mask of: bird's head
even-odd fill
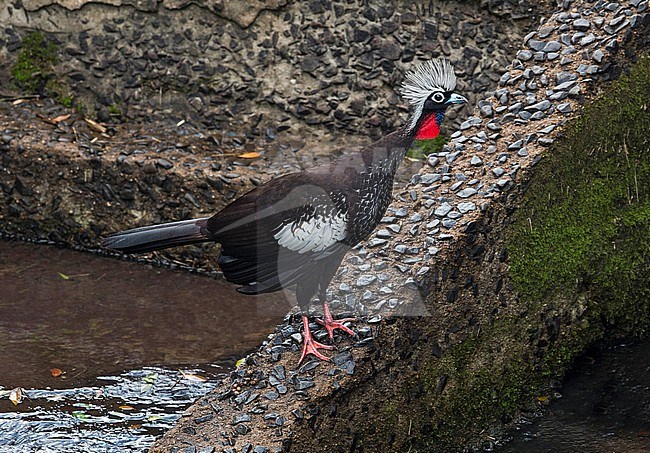
[[[456,85],[456,77],[451,63],[445,59],[433,59],[420,64],[412,71],[406,74],[406,79],[402,85],[401,94],[408,100],[412,107],[412,114],[409,125],[409,132],[417,139],[434,139],[440,134],[440,128],[446,109],[453,104],[462,104],[467,102],[466,98],[453,92]]]

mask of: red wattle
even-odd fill
[[[415,137],[416,139],[420,140],[429,139],[433,139],[437,137],[440,133],[440,129],[437,122],[436,114],[432,114],[423,120],[423,121]]]

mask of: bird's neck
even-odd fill
[[[435,139],[440,133],[440,126],[444,118],[445,110],[440,110],[438,111],[434,111],[427,114],[423,114],[422,117],[414,129],[415,139],[420,140]]]
[[[373,172],[378,170],[384,173],[390,173],[394,174],[402,161],[407,151],[411,146],[414,139],[414,135],[409,130],[407,126],[403,126],[375,143],[371,148],[372,152],[372,162]]]
[[[367,148],[367,152],[373,156],[372,159],[374,171],[381,169],[381,173],[390,173],[394,174],[414,140],[423,140],[436,138],[440,133],[440,125],[444,118],[444,110],[425,112],[412,129],[408,124],[403,126]]]

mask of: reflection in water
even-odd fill
[[[545,415],[536,421],[520,423],[517,429],[512,434],[512,441],[496,451],[503,453],[543,453],[604,452],[650,453],[650,339],[633,345],[623,345],[603,350],[594,350],[581,358],[563,386],[562,398],[552,403],[548,408]]]
[[[14,408],[4,391],[0,401],[0,446],[21,445],[17,452],[48,446],[60,452],[65,444],[78,451],[105,451],[104,440],[124,450],[140,451],[193,400],[213,387],[219,364],[230,369],[236,360],[258,346],[292,307],[283,293],[254,297],[239,295],[233,286],[221,280],[94,256],[48,246],[0,241],[0,391],[22,386],[29,398]],[[207,383],[188,380],[177,371],[179,367],[199,367],[199,374],[212,378]],[[63,370],[63,376],[52,377],[52,368]],[[122,410],[118,406],[134,408]]]

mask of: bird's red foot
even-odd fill
[[[355,332],[343,324],[346,322],[354,322],[358,320],[355,318],[347,318],[336,320],[334,320],[331,314],[328,302],[324,302],[323,305],[324,319],[317,319],[316,321],[325,327],[328,332],[331,339],[335,338],[334,337],[334,330],[340,329],[352,336],[357,336],[356,332]]]
[[[319,349],[333,350],[333,346],[325,345],[318,342],[313,339],[309,326],[309,321],[306,315],[302,315],[304,329],[303,330],[303,347],[302,354],[299,360],[298,365],[299,366],[308,354],[313,355],[319,359],[325,361],[331,361],[328,357],[320,353],[318,350]]]

